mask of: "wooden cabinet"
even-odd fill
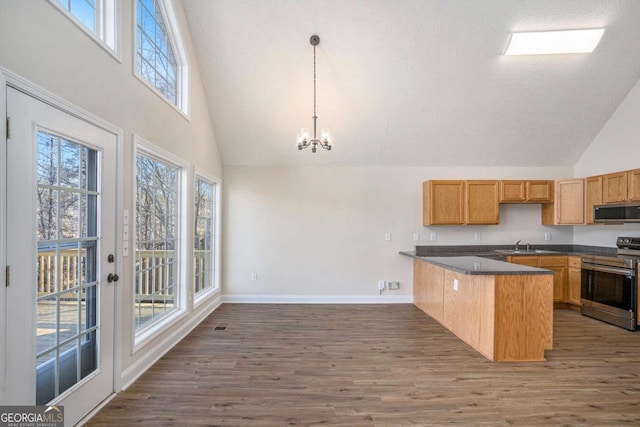
[[[542,224],[549,225],[569,225],[584,224],[584,212],[585,208],[584,201],[584,179],[572,179],[556,181],[555,186],[555,197],[553,203],[542,205]]]
[[[435,225],[489,224],[497,224],[499,220],[498,187],[497,181],[493,180],[481,181],[437,180],[423,182],[423,222],[424,226]]]
[[[603,176],[603,203],[619,203],[627,201],[628,193],[628,177],[627,172],[619,172],[608,174]]]
[[[567,259],[568,272],[567,301],[570,304],[577,306],[581,306],[581,258],[577,256],[569,256]]]
[[[500,194],[499,203],[522,203],[526,202],[526,196],[525,181],[515,181],[513,180],[505,181],[504,180],[499,182]]]
[[[585,224],[594,224],[594,206],[599,205],[603,203],[603,176],[595,176],[586,178],[585,205]]]
[[[611,203],[621,203],[633,201],[640,201],[640,169],[607,174],[603,176],[602,191],[602,201],[604,204]]]
[[[472,181],[466,181],[466,193],[465,224],[499,224],[499,196],[498,181],[494,180],[483,180],[481,181],[476,180]]]
[[[500,203],[549,203],[553,202],[553,181],[534,181],[512,180],[504,180],[500,182]]]
[[[437,180],[423,182],[423,223],[425,226],[432,225],[459,225],[464,224],[465,216],[465,181],[457,180]]]
[[[550,275],[466,275],[419,260],[414,260],[414,304],[457,336],[490,360],[501,361],[523,361],[544,360],[544,351],[553,347],[553,325],[552,280]]]
[[[628,201],[640,201],[640,169],[635,169],[627,172],[628,176]]]
[[[554,271],[553,290],[553,302],[566,302],[567,274],[567,256],[513,256],[511,257],[507,257],[507,261],[517,264],[548,269]]]
[[[553,202],[554,192],[554,181],[526,181],[526,185],[527,201],[534,203],[549,203]]]
[[[539,267],[551,270],[554,272],[553,301],[556,302],[566,302],[566,297],[567,277],[566,256],[541,256],[539,259]]]

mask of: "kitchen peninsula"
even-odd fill
[[[514,264],[476,256],[430,257],[417,256],[411,252],[401,252],[401,254],[414,258],[414,304],[423,311],[487,358],[494,361],[544,361],[544,351],[552,348],[553,332],[553,274],[550,270]]]

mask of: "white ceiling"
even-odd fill
[[[223,161],[227,165],[272,165],[573,166],[640,76],[640,0],[183,0]],[[606,27],[601,43],[592,54],[509,57],[502,56],[512,31],[597,28]],[[332,130],[335,145],[333,151],[298,151],[294,143],[300,127],[312,128],[313,96],[313,49],[308,40],[313,33],[322,38],[317,50],[318,127]]]

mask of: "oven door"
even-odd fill
[[[581,291],[582,313],[629,329],[634,330],[637,310],[637,300],[636,296],[637,290],[635,271],[631,269],[626,269],[596,265],[589,265],[582,263],[582,287]]]

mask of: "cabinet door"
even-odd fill
[[[456,225],[464,224],[465,181],[426,181],[423,185],[423,222],[425,226],[430,225]]]
[[[525,182],[521,180],[508,180],[499,182],[500,194],[499,203],[522,203],[526,201],[526,195]]]
[[[526,181],[526,189],[527,201],[531,202],[544,203],[549,203],[553,202],[554,198],[553,197],[554,181]]]
[[[566,302],[567,274],[567,269],[566,265],[567,261],[567,256],[541,256],[539,259],[539,267],[554,271],[554,302]]]
[[[555,186],[555,199],[553,203],[543,204],[541,209],[542,217],[542,224],[551,225],[569,225],[584,224],[584,179],[573,179],[567,180],[556,181]]]
[[[603,176],[594,176],[586,179],[586,192],[585,215],[585,220],[586,224],[594,224],[594,206],[598,205],[603,203],[603,196],[602,192],[603,188]]]
[[[565,180],[556,182],[556,210],[556,224],[564,225],[577,224],[584,224],[584,180],[580,179]]]
[[[549,266],[544,268],[554,271],[554,277],[553,298],[554,302],[566,302],[566,281],[567,283],[566,275],[567,267],[559,267]]]
[[[627,201],[640,201],[640,169],[636,169],[628,172],[628,196]]]
[[[603,203],[615,203],[626,202],[628,195],[628,179],[627,172],[620,172],[604,175],[603,180]]]
[[[466,224],[499,224],[499,198],[498,181],[491,180],[485,181],[466,181]]]
[[[580,306],[581,304],[581,268],[568,268],[568,297],[567,299],[569,304]]]

